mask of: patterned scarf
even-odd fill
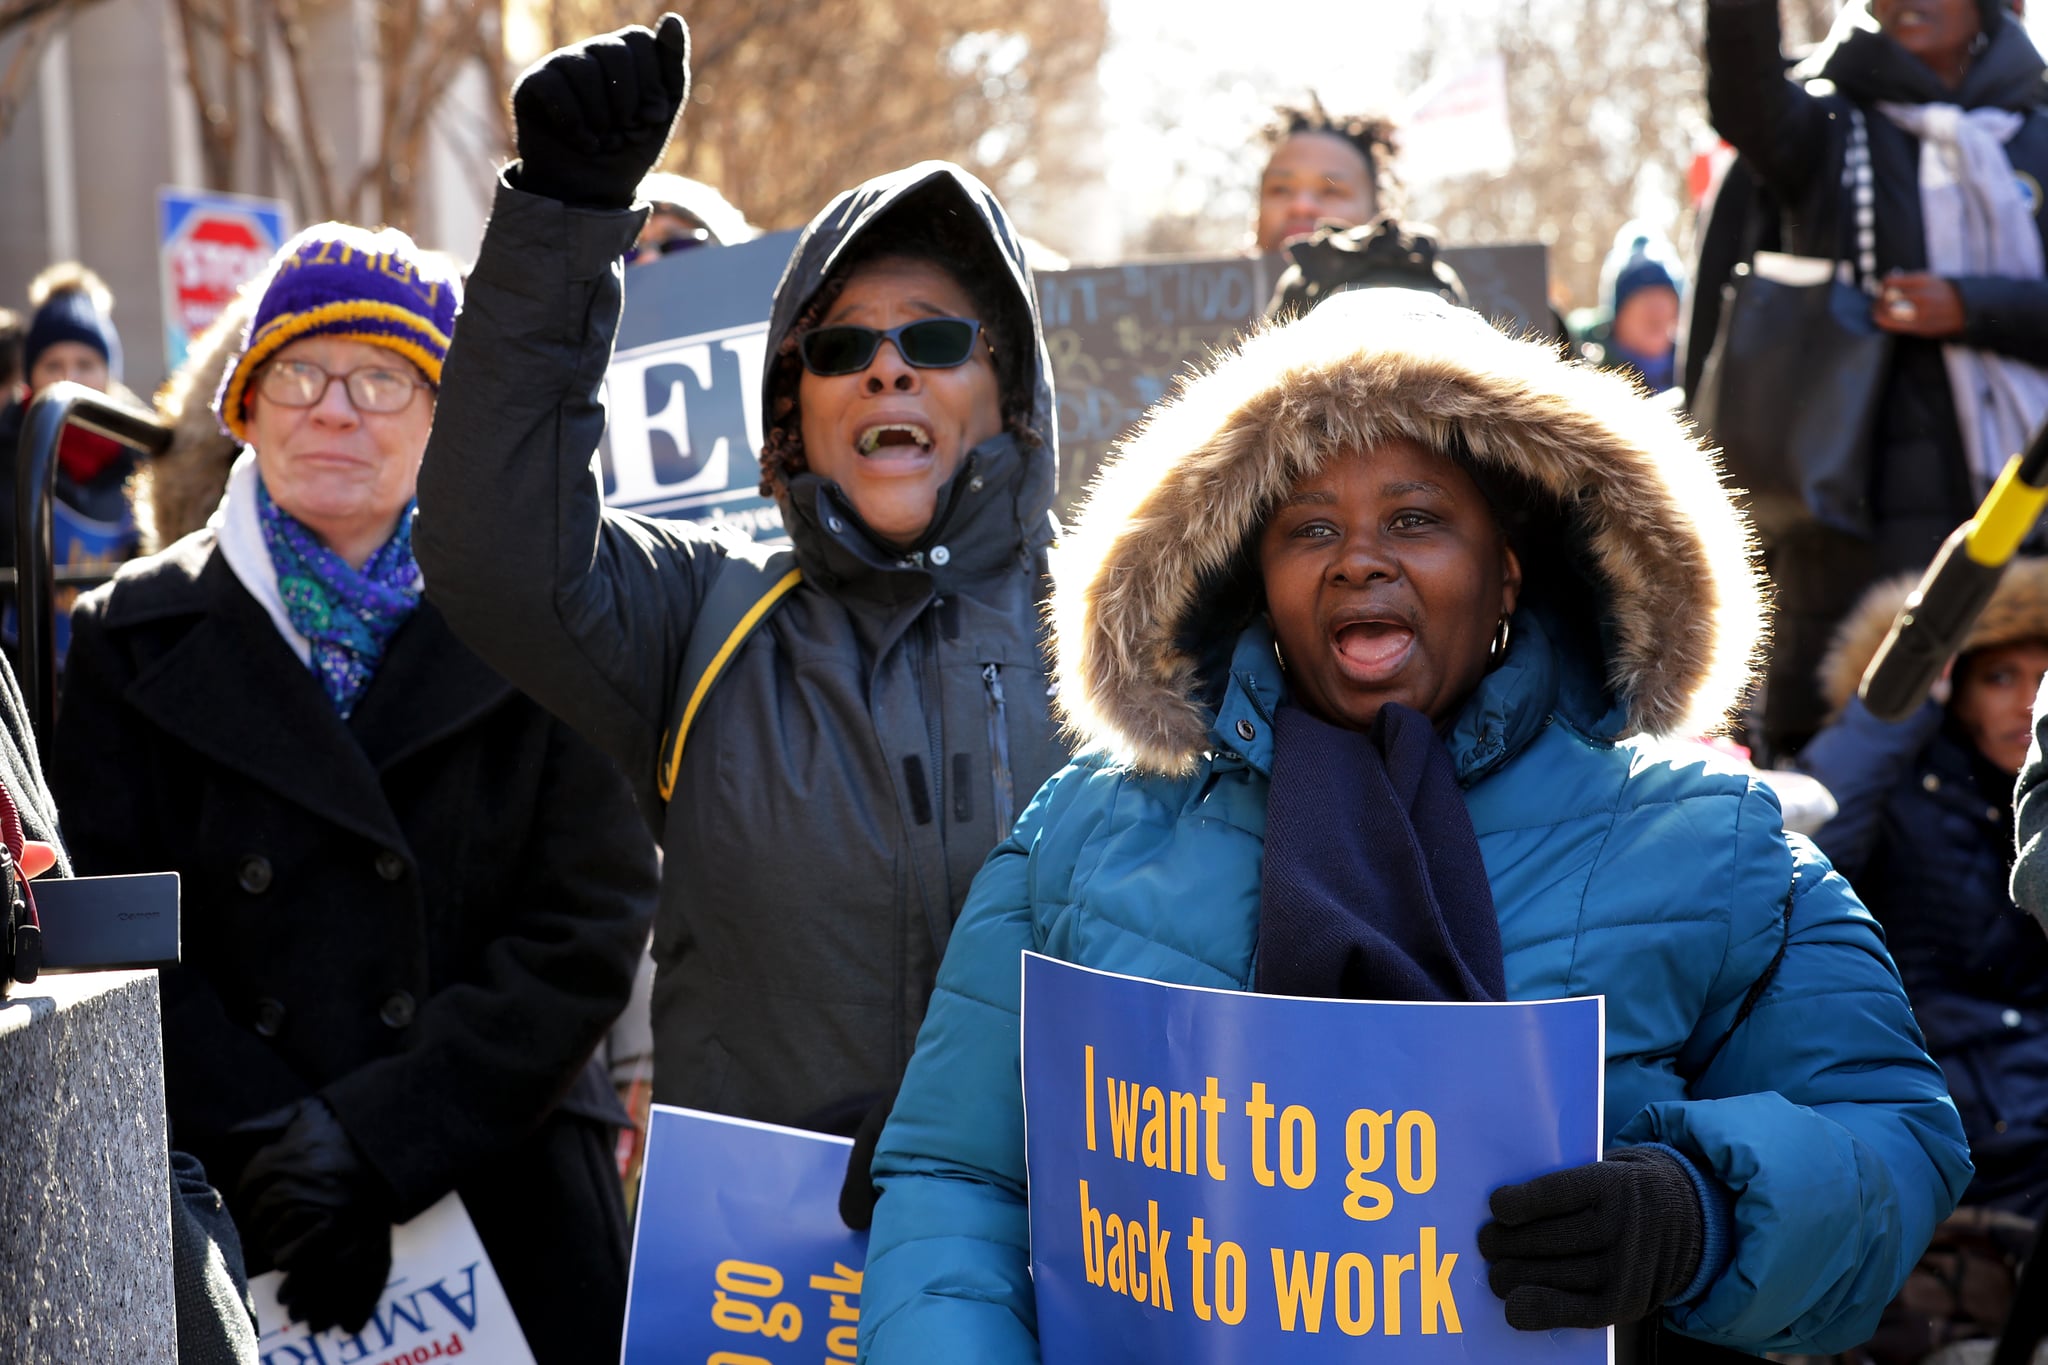
[[[311,643],[311,667],[340,715],[346,720],[374,676],[389,640],[418,604],[422,592],[420,572],[412,550],[413,505],[407,505],[392,536],[359,571],[323,545],[308,528],[276,504],[258,479],[259,518],[264,542],[277,572],[279,589],[291,625]]]

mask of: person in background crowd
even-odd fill
[[[1871,316],[1894,337],[1892,365],[1876,427],[1867,497],[1853,506],[1813,509],[1821,521],[1779,537],[1765,551],[1779,598],[1757,740],[1773,758],[1796,753],[1825,717],[1813,678],[1832,631],[1863,591],[1882,576],[1923,569],[1948,533],[1971,514],[1992,479],[2048,409],[2048,299],[2043,257],[2041,184],[2048,181],[2048,124],[2042,57],[2002,0],[1850,0],[1827,40],[1788,77],[1783,65],[1777,0],[1709,0],[1706,25],[1707,95],[1713,122],[1786,212],[1783,250],[1836,260],[1855,257],[1855,193],[1843,183],[1854,108],[1867,126],[1877,274],[1883,282]],[[1833,528],[1862,522],[1872,528],[1867,539]]]
[[[1953,1340],[1997,1338],[2011,1304],[2015,1265],[2048,1206],[2048,934],[2010,899],[2012,785],[2028,753],[2033,699],[2048,668],[2048,560],[2023,558],[2012,563],[1953,666],[1946,700],[1931,699],[1899,724],[1877,721],[1854,692],[1916,581],[1910,575],[1873,587],[1841,627],[1822,668],[1821,690],[1835,717],[1801,754],[1800,765],[1830,788],[1840,811],[1814,838],[1840,871],[1849,877],[1883,928],[1931,1054],[1942,1067],[1968,1137],[1976,1172],[1960,1210],[1937,1232],[1934,1244],[1867,1350],[1882,1365],[1908,1365]],[[1967,1260],[1974,1293],[1956,1293],[1958,1259]]]
[[[30,286],[32,313],[23,340],[23,383],[0,411],[0,567],[16,566],[17,452],[29,401],[50,385],[65,379],[107,393],[139,409],[143,404],[121,384],[122,355],[110,291],[94,272],[76,263],[63,263],[44,270]],[[118,442],[79,427],[68,427],[60,440],[53,512],[53,562],[58,569],[109,571],[136,552],[138,538],[126,488],[138,458]],[[58,589],[55,644],[61,660],[69,640],[69,608],[79,589],[71,585]],[[15,649],[19,630],[10,589],[0,635],[9,651]]]
[[[604,748],[628,776],[667,852],[653,1000],[655,1100],[866,1138],[851,1155],[845,1213],[863,1227],[872,1198],[865,1161],[907,1057],[969,881],[1030,793],[1066,759],[1050,718],[1041,618],[1056,463],[1049,368],[1028,271],[1006,215],[986,188],[958,167],[930,161],[839,195],[808,226],[773,297],[762,386],[762,491],[775,498],[794,551],[766,573],[755,556],[700,528],[605,510],[591,458],[605,427],[597,392],[619,320],[623,271],[610,268],[642,228],[634,190],[659,155],[687,90],[687,30],[669,15],[656,34],[635,26],[558,51],[525,72],[512,95],[521,158],[502,175],[420,481],[419,551],[430,595],[473,648]],[[724,676],[703,692],[684,666],[702,638],[739,642]],[[713,600],[772,611],[749,632],[739,611],[706,625]]]
[[[1341,230],[1364,225],[1401,210],[1401,187],[1394,163],[1397,150],[1395,123],[1385,117],[1365,114],[1332,116],[1313,98],[1307,107],[1281,107],[1264,135],[1272,149],[1260,178],[1254,233],[1256,251],[1271,252],[1307,237],[1325,223]]]
[[[1414,290],[1349,292],[1249,341],[1153,414],[1103,473],[1061,550],[1054,600],[1060,708],[1083,754],[1043,789],[976,880],[873,1169],[883,1187],[866,1265],[860,1328],[864,1361],[1036,1361],[1019,1063],[1019,952],[1032,949],[1103,969],[1214,989],[1354,999],[1491,1000],[1606,995],[1605,1160],[1496,1190],[1478,1244],[1510,1325],[1526,1332],[1619,1325],[1670,1329],[1636,1359],[1688,1360],[1703,1342],[1755,1353],[1860,1341],[1970,1177],[1962,1131],[1869,916],[1808,842],[1781,833],[1775,800],[1753,781],[1656,741],[1706,731],[1744,688],[1763,613],[1745,527],[1679,419],[1629,386]]]
[[[185,360],[154,395],[156,416],[173,429],[172,443],[161,453],[140,465],[132,482],[132,500],[143,554],[154,554],[205,526],[221,500],[242,444],[223,427],[212,406],[226,371],[240,353],[243,338],[263,282],[261,276],[239,291],[215,320],[189,341]]]
[[[625,260],[627,265],[637,265],[699,245],[733,245],[752,240],[759,233],[714,186],[676,174],[656,171],[644,177],[637,191],[636,200],[650,204],[648,216]]]
[[[1601,272],[1602,309],[1598,319],[1579,337],[1578,355],[1596,367],[1621,371],[1641,381],[1651,392],[1661,393],[1674,388],[1677,333],[1685,275],[1683,266],[1662,234],[1645,224],[1629,223],[1618,234]]]
[[[23,376],[23,342],[25,338],[25,327],[20,314],[12,309],[0,308],[0,393],[11,395],[20,387]]]
[[[275,256],[214,406],[243,449],[212,522],[81,599],[50,767],[73,857],[84,874],[173,869],[183,876],[183,962],[163,981],[166,1096],[173,1134],[221,1182],[253,1265],[284,1271],[283,1303],[310,1326],[360,1328],[380,1298],[390,1269],[390,1228],[459,1193],[538,1362],[583,1362],[617,1355],[626,1287],[625,1213],[610,1150],[621,1111],[591,1053],[624,1002],[655,897],[655,852],[634,818],[629,791],[604,757],[519,694],[457,640],[422,591],[412,548],[413,496],[459,290],[404,234],[324,222],[297,235]]]
[[[1293,242],[1286,248],[1292,262],[1281,276],[1263,317],[1267,322],[1285,321],[1308,311],[1328,297],[1357,288],[1421,288],[1461,307],[1470,303],[1459,275],[1438,257],[1434,229],[1420,225],[1406,227],[1390,217],[1362,227],[1348,229],[1318,228],[1310,237]]]

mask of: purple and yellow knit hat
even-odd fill
[[[226,431],[245,442],[248,386],[260,367],[286,345],[307,337],[330,336],[385,347],[413,362],[429,382],[438,386],[459,303],[459,280],[398,229],[369,230],[336,221],[309,226],[280,248],[269,265],[237,359],[224,375],[213,406]]]

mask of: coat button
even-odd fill
[[[1930,773],[1923,776],[1922,783],[1923,789],[1931,793],[1939,790],[1941,786],[1941,780],[1937,775]]]
[[[950,562],[950,549],[944,545],[933,546],[929,554],[929,559],[932,564],[942,567]]]
[[[260,1037],[275,1038],[282,1030],[286,1012],[282,1003],[272,998],[263,998],[256,1001],[252,1019],[252,1028]]]
[[[269,861],[260,855],[244,856],[238,867],[238,885],[248,894],[261,894],[269,888],[273,879],[273,870]]]
[[[395,1030],[403,1030],[412,1023],[417,1010],[414,998],[404,991],[397,991],[388,996],[380,1007],[379,1018],[386,1026]]]
[[[387,881],[399,881],[406,873],[406,862],[402,855],[388,849],[379,852],[373,862],[378,876]]]
[[[1254,726],[1249,720],[1241,720],[1236,723],[1235,730],[1240,739],[1250,743],[1255,737],[1257,732]]]
[[[2017,1009],[2009,1008],[2001,1014],[2001,1021],[2007,1028],[2019,1028],[2023,1022],[2023,1016]]]

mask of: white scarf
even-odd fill
[[[1877,109],[1921,141],[1919,179],[1928,271],[1940,277],[1999,276],[2035,279],[2044,278],[2043,246],[2033,214],[2023,200],[2004,147],[2025,122],[2021,114],[1994,108],[1963,110],[1953,104],[1880,102]],[[2010,458],[2019,452],[2048,409],[2048,371],[1991,351],[1949,342],[1942,347],[1960,428],[1980,498]]]
[[[281,595],[276,567],[263,541],[259,515],[257,485],[260,474],[254,449],[244,447],[231,469],[224,496],[207,523],[215,533],[219,549],[240,582],[263,609],[301,662],[311,664],[310,642],[291,623]]]

